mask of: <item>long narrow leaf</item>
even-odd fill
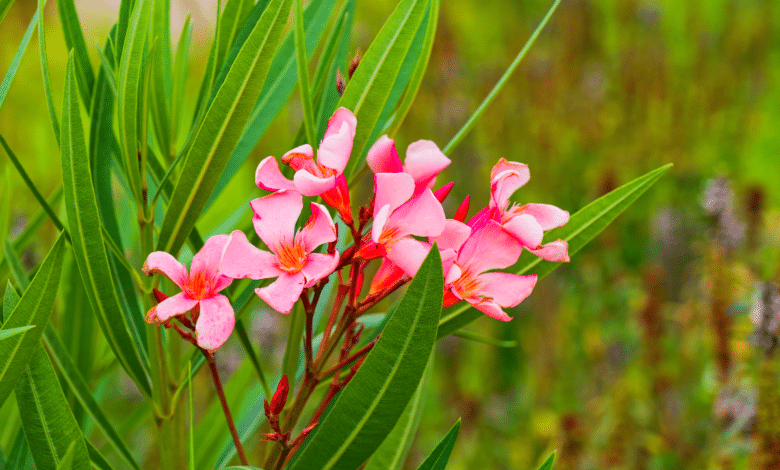
[[[224,170],[206,207],[208,207],[221,192],[242,165],[277,114],[290,97],[297,81],[296,57],[294,52],[294,36],[288,33],[275,54],[262,90],[254,106],[250,118],[236,147],[232,153]],[[307,58],[312,56],[327,23],[327,19],[336,0],[312,0],[306,7],[303,14],[306,40]]]
[[[314,113],[312,104],[311,91],[309,87],[308,62],[308,58],[304,26],[302,0],[293,0],[293,7],[294,15],[293,25],[295,43],[298,78],[298,85],[301,97],[301,101],[304,118],[304,125],[308,139],[309,144],[316,150],[317,146],[317,141],[314,118]]]
[[[552,470],[555,457],[555,452],[553,452],[539,468],[538,470]]]
[[[40,60],[43,78],[44,90],[51,123],[54,133],[55,139],[59,144],[60,138],[60,128],[52,97],[51,83],[49,73],[47,53],[45,37],[44,22],[44,11],[47,0],[38,0],[38,14],[37,16]]]
[[[338,105],[351,109],[356,116],[358,124],[353,144],[353,155],[358,157],[362,155],[393,87],[399,71],[418,28],[428,4],[428,0],[402,0],[388,19],[369,48],[348,84]],[[352,158],[345,173],[350,176],[362,162],[362,158]]]
[[[108,462],[102,454],[87,440],[87,445],[89,456],[90,461],[93,467],[99,470],[114,470],[112,466]]]
[[[157,246],[159,250],[176,254],[187,239],[215,186],[249,118],[249,113],[260,93],[273,55],[289,13],[290,0],[272,0],[241,48],[235,52],[235,59],[206,113],[183,165],[182,171],[173,193],[161,227]]]
[[[445,436],[418,468],[418,470],[445,470],[448,461],[454,446],[459,431],[460,423],[459,419],[448,432]]]
[[[73,50],[75,55],[76,71],[79,77],[79,89],[84,105],[88,107],[91,100],[91,95],[94,84],[94,72],[87,53],[87,47],[74,2],[74,0],[57,0],[57,5],[67,50]]]
[[[79,470],[90,470],[88,452],[84,438],[62,392],[57,376],[43,348],[37,343],[36,351],[15,391],[19,411],[26,437],[37,468],[42,470],[58,468],[59,464],[65,460],[69,448],[73,442],[75,446],[72,456],[71,468]]]
[[[291,468],[295,470],[315,468],[355,470],[366,461],[391,431],[418,387],[423,375],[434,344],[436,324],[440,314],[443,295],[443,274],[438,250],[434,247],[426,258],[377,342],[357,372],[335,402],[331,412],[316,429],[316,433]]]
[[[37,23],[38,15],[38,9],[36,11],[28,26],[28,27],[3,79],[0,83],[0,110],[1,110],[9,89],[14,78],[20,62],[26,50],[33,32]],[[1,22],[3,13],[0,9],[0,20]]]
[[[0,340],[7,339],[24,332],[32,328],[35,328],[35,325],[27,325],[29,326],[14,328],[4,329],[0,330]]]
[[[44,336],[45,346],[54,360],[65,381],[73,392],[76,398],[103,433],[108,441],[133,469],[141,469],[133,457],[129,449],[112,425],[110,420],[104,413],[90,391],[88,385],[54,330],[51,326],[47,326]]]
[[[0,21],[1,23],[3,19],[13,3],[14,0],[0,0]]]
[[[670,164],[652,171],[620,187],[592,202],[573,215],[565,226],[549,231],[545,236],[551,240],[561,238],[569,244],[569,255],[573,255],[581,249],[658,180],[671,166]],[[483,314],[465,303],[442,318],[439,324],[438,339],[449,335],[483,315]],[[544,261],[525,252],[516,267],[516,274],[537,274],[540,278],[552,271],[561,264]]]
[[[97,316],[102,330],[121,365],[143,393],[151,393],[144,367],[130,337],[124,316],[121,310],[103,241],[99,215],[95,195],[77,96],[76,78],[71,54],[68,64],[63,111],[62,169],[66,206],[76,260],[93,309]]]
[[[14,303],[7,299],[16,298],[16,293],[11,289],[6,289],[4,304],[5,320],[0,331],[33,325],[37,327],[28,330],[21,334],[0,342],[0,406],[4,402],[24,372],[36,349],[53,308],[61,275],[63,254],[65,249],[65,240],[60,235],[19,301],[12,307]]]

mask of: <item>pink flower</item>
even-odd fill
[[[217,235],[209,238],[199,252],[192,258],[191,273],[169,253],[159,251],[149,254],[143,266],[144,274],[161,273],[181,288],[182,292],[167,298],[151,309],[146,316],[146,321],[150,323],[162,324],[199,306],[195,332],[198,346],[212,352],[218,350],[228,338],[234,327],[234,311],[227,297],[218,293],[232,283],[232,278],[226,276],[222,268],[223,255],[231,237],[227,235]]]
[[[468,224],[474,230],[493,220],[498,222],[527,249],[537,256],[549,261],[570,261],[567,253],[568,244],[561,239],[542,245],[544,231],[562,226],[569,221],[569,213],[554,206],[546,204],[510,205],[509,197],[518,189],[530,180],[530,174],[527,165],[515,162],[510,162],[502,158],[491,170],[491,200],[489,206],[474,216]]]
[[[337,210],[347,224],[352,223],[351,207],[346,179],[343,174],[351,153],[357,122],[352,112],[345,108],[339,108],[330,119],[318,151],[316,163],[311,145],[305,144],[289,151],[282,157],[282,161],[296,171],[292,181],[283,176],[274,157],[268,157],[261,161],[256,170],[256,185],[262,189],[273,191],[284,189],[294,190],[306,196],[321,196],[326,203]]]
[[[404,165],[400,160],[395,145],[394,140],[385,135],[378,139],[367,153],[366,160],[368,165],[374,173],[405,173],[413,177],[415,185],[414,195],[420,194],[424,189],[433,187],[438,174],[452,162],[442,153],[434,142],[426,140],[421,140],[413,143],[408,146]]]
[[[302,229],[295,231],[295,225],[303,207],[302,195],[295,191],[283,189],[271,195],[253,200],[251,204],[254,214],[253,221],[256,232],[271,252],[262,250],[251,245],[242,231],[233,231],[232,240],[226,249],[223,264],[223,273],[233,278],[250,278],[255,279],[278,278],[268,286],[254,290],[258,296],[274,309],[282,313],[289,313],[305,287],[310,287],[333,272],[339,261],[339,254],[312,253],[318,246],[335,241],[337,237],[336,227],[326,209],[321,204],[311,203],[311,217]]]

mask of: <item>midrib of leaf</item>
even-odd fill
[[[35,382],[33,379],[28,366],[25,371],[29,385],[35,401],[36,408],[43,424],[42,429],[48,445],[55,460],[55,464],[59,462],[59,459],[49,433],[48,430],[48,422],[41,406],[39,396]]]
[[[199,189],[191,192],[187,199],[181,214],[187,214],[200,188],[201,183],[206,174],[205,170],[213,159],[215,154],[215,150],[219,145],[226,129],[230,123],[236,107],[253,74],[253,70],[260,58],[262,54],[255,54],[250,71],[241,83],[240,92],[237,99],[233,101],[226,119],[224,119],[219,131],[217,139],[213,139],[214,143],[210,146],[206,159],[199,172],[194,187]],[[179,217],[172,232],[175,235],[170,238],[166,251],[169,251],[173,244],[180,235],[178,233],[184,221],[184,217]],[[231,74],[228,74],[216,95],[209,110],[213,107],[229,78]],[[193,144],[198,141],[199,134],[204,130],[204,126],[207,121],[208,111],[206,111],[203,124],[194,139]],[[264,49],[270,35],[266,34],[261,45],[258,49],[262,51]],[[281,12],[281,7],[270,23],[272,25]],[[248,46],[244,45],[241,50],[242,51]],[[189,160],[189,155],[184,164]],[[192,153],[194,146],[190,150]],[[241,54],[240,51],[237,56]]]
[[[419,401],[415,399],[413,408],[410,411],[410,415],[412,418],[407,423],[403,432],[401,442],[405,441],[407,436],[409,436],[411,432],[415,427],[415,420],[413,418],[417,410],[422,404],[422,393]],[[397,466],[401,461],[404,456],[404,446],[399,446],[396,453],[394,455],[393,459],[389,468],[398,468]]]
[[[332,465],[340,458],[357,436],[365,423],[371,416],[396,373],[402,361],[401,360],[407,350],[413,335],[409,334],[399,355],[399,359],[394,366],[377,395],[380,399],[374,400],[361,419],[350,434],[344,441],[337,453],[325,464],[324,468],[332,468]],[[410,331],[415,331],[420,318],[420,312],[423,308],[424,302],[420,302],[418,308],[415,313],[415,319]],[[426,299],[430,290],[431,279],[427,278],[422,298]]]
[[[26,337],[27,332],[24,332],[19,340],[12,350],[14,354],[10,354],[9,357],[14,357],[18,351],[19,348],[23,342],[25,335]],[[50,269],[48,274],[46,278],[46,283],[43,283],[44,287],[43,291],[47,290],[45,289],[49,284],[51,277],[54,273],[54,269]],[[5,364],[1,373],[0,374],[0,378],[4,377],[12,361],[10,360]],[[32,309],[33,312],[37,311],[39,306],[43,301],[43,295],[37,295],[37,302],[34,309]],[[12,311],[8,318],[9,320],[14,311]],[[7,319],[5,323],[9,323]],[[36,325],[37,328],[40,325]],[[22,297],[25,295],[23,293]],[[34,313],[33,316],[34,319]]]
[[[391,40],[388,47],[385,50],[373,73],[370,77],[359,100],[356,104],[353,110],[355,113],[362,105],[362,103],[367,95],[374,81],[379,74],[378,73],[385,61],[389,53],[396,41],[400,33],[410,17],[415,5],[421,0],[415,0],[414,4],[409,7],[406,14]]]

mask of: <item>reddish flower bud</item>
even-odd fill
[[[168,297],[167,295],[156,289],[153,289],[153,294],[157,302],[159,303],[167,299]]]
[[[344,92],[346,84],[345,85],[345,80],[341,72],[340,67],[337,71],[336,82],[336,87],[340,97],[341,96],[342,96]]]
[[[467,196],[456,211],[453,219],[458,221],[463,222],[467,216],[469,208],[470,200],[470,196]]]
[[[454,185],[454,182],[451,182],[441,187],[434,192],[434,195],[439,202],[443,203],[448,196],[450,192]]]
[[[281,413],[286,403],[289,390],[289,385],[286,373],[281,379],[274,394],[269,406],[271,415],[277,415]]]
[[[362,58],[361,50],[358,48],[356,51],[354,58],[350,61],[349,70],[349,78],[353,78],[352,77]]]

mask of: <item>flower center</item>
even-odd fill
[[[385,229],[382,233],[377,243],[385,246],[385,250],[389,252],[393,244],[398,241],[399,230],[398,227],[391,227]]]
[[[279,269],[290,274],[294,274],[302,270],[306,264],[308,257],[304,246],[302,242],[297,240],[291,245],[282,244],[277,253],[277,258],[279,262]]]
[[[479,297],[482,285],[478,278],[472,274],[469,270],[464,270],[459,278],[452,283],[452,287],[458,294],[461,298],[466,299]]]
[[[216,279],[207,272],[205,271],[198,271],[192,275],[184,287],[184,291],[192,298],[198,300],[210,297],[213,295],[213,291],[216,285]]]

